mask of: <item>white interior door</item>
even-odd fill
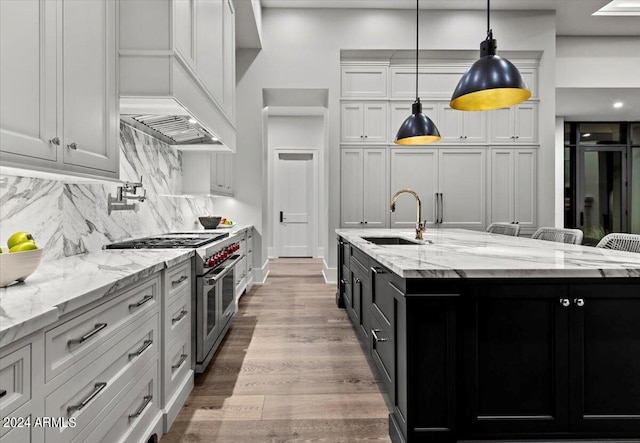
[[[313,152],[304,152],[282,151],[276,150],[274,200],[275,204],[274,213],[276,218],[275,225],[275,248],[279,257],[312,257],[314,252],[315,212],[317,205],[317,185],[315,177],[315,157]]]

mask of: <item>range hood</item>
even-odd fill
[[[229,146],[225,145],[211,128],[205,125],[174,98],[142,98],[120,97],[120,120],[125,123],[177,149],[184,150],[219,151],[232,151]]]

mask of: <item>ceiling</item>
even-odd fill
[[[591,14],[610,2],[610,0],[492,0],[491,5],[491,10],[556,10],[556,17],[557,35],[603,35],[640,36],[640,16],[592,16]],[[263,8],[339,8],[362,9],[415,9],[415,0],[261,0]],[[486,3],[481,0],[420,0],[420,9],[443,10],[482,10],[486,9]]]

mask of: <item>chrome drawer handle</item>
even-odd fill
[[[172,371],[179,369],[186,360],[188,356],[187,354],[181,354],[181,357],[179,361],[174,365],[172,365]]]
[[[229,319],[228,318],[234,313],[232,311],[228,312],[225,316],[225,318]]]
[[[179,279],[171,282],[173,286],[179,284],[188,279],[188,276],[186,275],[182,275]]]
[[[563,307],[567,307],[570,306],[570,300],[566,298],[560,298],[559,302]]]
[[[379,274],[383,274],[385,273],[383,269],[378,267],[371,267],[371,269],[375,275],[376,274],[379,275]]]
[[[143,299],[136,303],[130,304],[129,305],[129,310],[134,309],[139,307],[152,300],[154,296],[150,295],[146,295]]]
[[[188,314],[188,311],[184,310],[182,310],[178,316],[174,318],[172,318],[172,325],[179,322],[180,321]]]
[[[584,299],[580,298],[576,298],[575,300],[574,298],[574,304],[579,307],[583,307],[585,303]]]
[[[58,146],[60,145],[60,141],[59,137],[55,137],[49,140],[50,145],[51,144]]]
[[[152,345],[153,341],[151,340],[145,340],[143,343],[142,347],[135,352],[133,353],[129,353],[128,356],[129,360],[130,360],[135,357],[139,356],[148,348]]]
[[[76,142],[71,142],[73,143],[67,144],[67,148],[71,149],[72,150],[77,150],[78,146]]]
[[[67,407],[67,414],[70,415],[75,411],[81,410],[85,407],[107,386],[107,382],[100,382],[94,384],[94,389],[88,397],[79,404],[73,405]]]
[[[7,391],[3,389],[1,390],[0,391],[0,398],[4,397],[7,393]]]
[[[382,331],[379,329],[373,329],[371,330],[374,340],[377,342],[385,342],[390,340],[388,338],[384,338],[378,337],[377,333]]]
[[[147,406],[152,400],[153,397],[151,395],[147,396],[144,396],[142,405],[138,408],[134,414],[129,414],[128,417],[129,420],[136,418],[141,415],[144,410]]]
[[[95,335],[103,329],[107,327],[107,323],[97,323],[92,331],[89,332],[81,337],[77,339],[71,339],[67,341],[67,345],[70,346],[74,344],[81,344]]]

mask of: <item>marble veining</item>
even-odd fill
[[[194,251],[190,249],[173,249],[169,250],[106,250],[88,254],[81,254],[41,264],[37,270],[24,282],[0,289],[0,347],[26,336],[57,321],[59,317],[109,295],[154,273],[188,259],[194,255]]]
[[[122,181],[138,182],[141,176],[147,193],[147,200],[142,203],[136,202],[136,211],[114,211],[109,215],[107,209],[107,196],[116,193],[117,183],[67,183],[61,181],[5,175],[0,177],[0,242],[4,242],[12,232],[23,231],[32,233],[40,246],[45,248],[43,259],[45,261],[102,250],[103,245],[133,238],[174,231],[192,230],[201,228],[197,221],[199,215],[215,213],[216,196],[180,196],[182,183],[182,159],[179,151],[125,124],[121,124],[119,146],[121,155],[120,166],[120,177]]]
[[[337,229],[336,233],[403,278],[532,278],[553,277],[640,278],[640,254],[602,249],[578,245],[573,245],[459,229],[429,229],[424,233],[425,245],[376,245],[365,240],[361,237],[374,237],[397,236],[410,240],[414,238],[414,231],[388,229]]]

